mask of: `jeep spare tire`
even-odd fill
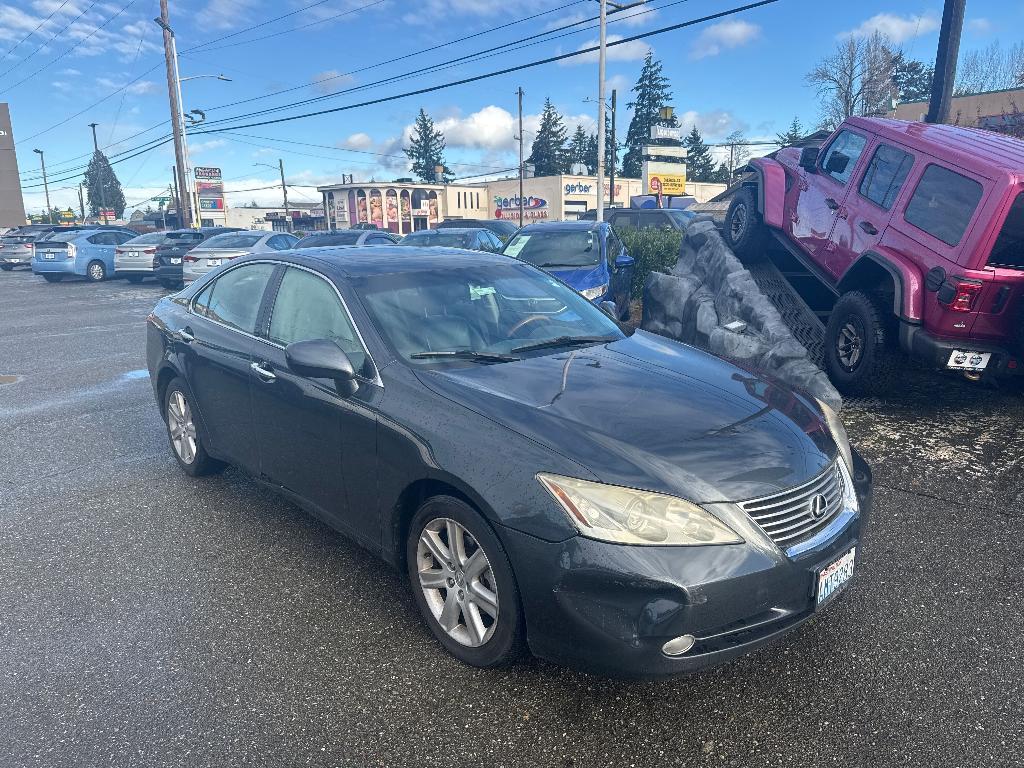
[[[729,247],[739,256],[751,256],[759,254],[763,250],[767,233],[762,218],[758,211],[755,190],[750,187],[743,187],[733,197],[726,216],[724,231],[724,237]]]
[[[825,334],[825,366],[830,379],[840,392],[852,394],[884,394],[890,387],[895,364],[893,338],[894,317],[878,296],[858,291],[852,291],[840,296],[830,315]]]

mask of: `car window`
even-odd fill
[[[167,244],[171,245],[184,244],[191,244],[201,242],[204,238],[203,233],[193,232],[172,232],[167,234]]]
[[[842,130],[830,145],[821,160],[820,165],[823,174],[845,185],[851,176],[859,158],[863,152],[867,142],[865,137],[847,130]],[[828,167],[830,158],[840,153],[848,159],[843,167],[830,172],[826,170]]]
[[[203,298],[202,305],[199,300],[194,303],[194,307],[205,306],[205,316],[211,319],[247,333],[254,333],[259,309],[266,286],[275,268],[275,264],[265,263],[256,263],[240,266],[219,276],[203,294],[210,290],[210,295]]]
[[[112,233],[114,244],[119,245],[129,241],[130,240],[135,238],[136,236],[132,234],[124,232],[116,232]]]
[[[913,164],[914,157],[909,153],[889,145],[881,144],[876,150],[863,176],[859,189],[860,194],[886,210],[890,210]]]
[[[616,260],[623,250],[623,245],[617,234],[615,233],[614,229],[610,229],[607,244],[607,256],[609,268],[612,272],[616,271]]]
[[[257,233],[225,233],[208,238],[204,243],[204,247],[218,249],[216,248],[226,249],[249,248],[257,244],[265,235]]]
[[[1020,269],[1024,269],[1024,192],[1017,194],[1008,214],[988,260],[988,265]]]
[[[949,245],[954,246],[959,243],[982,197],[983,189],[980,183],[941,166],[932,164],[926,168],[903,214],[906,221]]]
[[[105,232],[101,232],[90,236],[87,239],[88,242],[95,245],[114,245],[118,242],[114,239],[113,233]]]
[[[164,243],[167,238],[167,234],[164,232],[155,232],[134,237],[127,241],[125,241],[132,245],[158,245]]]
[[[651,214],[641,214],[639,217],[639,229],[674,229],[667,215],[663,213],[660,212]]]
[[[543,268],[558,267],[574,267],[598,265],[600,256],[600,251],[597,232],[589,229],[557,230],[538,229],[521,232],[514,237],[504,249],[505,254],[522,260]]]
[[[390,238],[386,236],[380,235],[375,235],[368,238],[366,242],[373,244],[394,244],[394,241]]]
[[[274,303],[268,337],[272,341],[283,346],[299,341],[326,339],[333,341],[347,354],[355,370],[360,371],[366,366],[366,356],[353,325],[341,303],[334,287],[324,278],[302,269],[288,268],[283,278]]]
[[[618,228],[627,227],[638,228],[638,215],[636,214],[615,213],[610,217],[610,221],[613,226]]]

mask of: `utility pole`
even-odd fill
[[[180,197],[179,196],[176,174],[172,174],[172,199],[175,203],[176,213],[179,228],[184,228],[183,216]]]
[[[966,0],[945,0],[943,15],[941,23],[929,108],[924,122],[933,123],[942,123],[949,119],[950,103],[954,84],[959,47],[964,17]]]
[[[101,205],[100,217],[101,223],[105,222],[105,211],[107,207],[106,203],[103,173],[100,167],[100,173],[99,186]],[[96,131],[97,123],[94,122],[89,124],[92,130],[94,146],[94,159],[99,153]]]
[[[47,213],[47,219],[50,224],[54,224],[52,216],[52,210],[48,190],[48,184],[43,150],[37,149],[33,149],[33,152],[38,154],[40,158]]]
[[[521,86],[517,89],[518,100],[519,150],[519,197],[518,195],[519,223],[520,228],[524,226],[524,146],[523,123],[523,97],[524,93]]]
[[[283,160],[279,158],[279,166],[284,205],[286,217],[287,231],[291,232],[293,228],[290,213],[287,192],[287,187],[285,182],[285,178],[283,166]]]
[[[80,209],[81,219],[84,224],[86,218],[84,200],[83,188],[84,184],[80,182],[78,186],[78,194],[80,205]]]
[[[179,223],[182,228],[192,226],[191,201],[188,195],[187,156],[178,71],[176,45],[173,32],[169,24],[168,0],[160,0],[160,17],[154,21],[163,29],[167,84],[175,155],[176,184],[181,193],[177,205]]]
[[[600,10],[599,34],[598,99],[598,119],[597,134],[598,146],[597,169],[597,198],[596,221],[601,222],[604,217],[604,165],[605,143],[605,90],[606,46],[607,8],[606,0],[599,0]]]
[[[611,161],[609,169],[609,207],[613,207],[615,200],[615,188],[614,184],[617,148],[616,139],[616,106],[617,92],[614,88],[611,93],[611,135],[610,139],[612,150]]]

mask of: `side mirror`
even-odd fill
[[[815,147],[806,147],[801,150],[799,166],[810,173],[815,173],[817,169],[817,165],[819,150]]]
[[[285,354],[288,367],[296,374],[307,377],[331,379],[336,382],[340,393],[346,396],[354,393],[358,386],[355,379],[356,373],[348,356],[335,342],[325,339],[310,340],[295,342],[285,347]]]
[[[850,161],[850,157],[839,151],[835,151],[829,155],[825,168],[825,171],[830,174],[843,174],[846,170]]]
[[[624,252],[622,252],[615,260],[616,267],[625,267],[630,266],[634,264],[634,260],[631,256]],[[671,227],[667,227],[666,229],[671,229]]]
[[[618,321],[617,312],[617,308],[614,302],[609,300],[607,300],[600,303],[599,308],[614,320]]]

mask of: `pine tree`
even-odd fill
[[[442,132],[435,128],[433,121],[421,107],[410,140],[410,146],[403,150],[411,162],[412,166],[411,170],[421,181],[431,183],[441,182],[446,183],[452,181],[453,175],[444,160],[445,140]],[[441,179],[435,178],[435,166],[443,166],[444,170]]]
[[[605,125],[605,155],[604,159],[605,175],[610,175],[613,159],[616,175],[621,175],[617,153],[612,142],[610,117],[606,114]],[[598,150],[598,138],[596,134],[591,134],[588,138],[586,158],[585,162],[591,175],[596,174],[597,170]]]
[[[588,173],[592,175],[596,174],[598,158],[598,139],[596,134],[590,134],[587,138],[587,143],[585,157],[583,162],[587,165]]]
[[[642,146],[654,143],[650,139],[650,129],[652,125],[659,124],[659,110],[670,102],[672,98],[668,80],[662,73],[662,64],[654,59],[652,54],[649,50],[636,85],[631,89],[636,95],[634,101],[626,105],[633,110],[633,116],[628,128],[625,144],[627,151],[622,164],[622,176],[638,178],[642,172]],[[670,124],[676,125],[674,117]]]
[[[781,147],[791,146],[803,138],[805,131],[798,117],[794,116],[793,120],[788,128],[783,132],[777,134],[776,141]]]
[[[703,182],[711,181],[711,177],[714,172],[714,162],[709,147],[705,144],[697,127],[693,126],[691,132],[684,138],[683,143],[687,150],[687,178],[692,181]]]
[[[907,59],[901,51],[894,58],[893,80],[896,88],[897,99],[901,102],[909,102],[926,100],[930,98],[934,73],[934,68],[929,66],[918,60]]]
[[[588,158],[589,142],[589,138],[581,125],[576,127],[576,129],[569,143],[566,154],[565,166],[563,172],[570,173],[573,165],[580,163],[589,166]]]
[[[562,117],[554,107],[548,97],[545,102],[541,117],[539,128],[531,147],[531,153],[528,161],[535,166],[535,176],[547,176],[560,174],[564,166],[566,131]]]
[[[719,165],[710,175],[708,181],[715,183],[723,183],[728,184],[730,180],[730,172],[727,163],[723,161]]]
[[[84,181],[87,191],[87,201],[92,215],[98,215],[102,207],[113,209],[116,217],[120,218],[126,208],[126,202],[121,185],[106,156],[101,151],[95,151],[84,175]]]

